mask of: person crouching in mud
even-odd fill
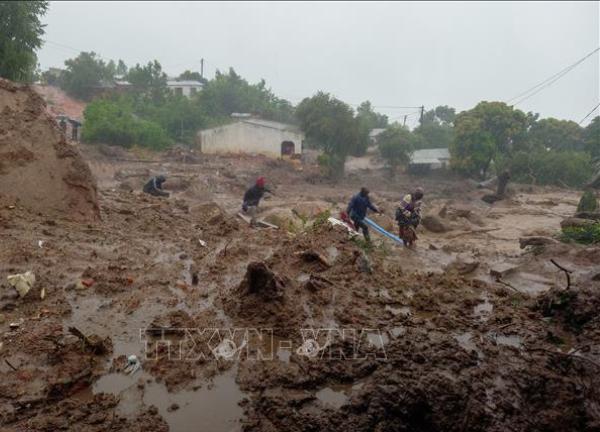
[[[247,190],[244,195],[243,200],[242,208],[243,212],[251,217],[251,225],[255,227],[256,219],[256,215],[258,211],[258,206],[260,201],[264,195],[265,191],[272,194],[273,192],[265,186],[265,177],[259,177],[254,185]]]
[[[166,177],[163,175],[160,175],[153,177],[145,184],[143,188],[143,192],[155,196],[165,197],[169,197],[170,194],[162,189],[162,184],[166,181]]]
[[[379,209],[372,204],[369,198],[369,190],[363,186],[358,194],[353,197],[347,207],[347,213],[354,224],[357,231],[361,228],[366,241],[370,242],[369,230],[367,225],[364,220],[367,214],[367,210],[369,209],[376,213],[382,213]]]
[[[417,240],[416,229],[420,222],[421,218],[421,206],[424,193],[422,188],[418,187],[413,193],[405,195],[401,201],[399,206],[396,211],[396,220],[399,226],[399,236],[404,242],[405,246],[412,247]]]

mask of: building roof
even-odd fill
[[[213,128],[205,129],[199,132],[217,129],[230,126],[236,124],[243,123],[275,130],[284,131],[301,134],[302,132],[299,127],[289,124],[273,121],[256,118],[243,118],[236,118],[234,122]]]
[[[384,128],[374,128],[369,132],[369,136],[370,138],[374,138],[376,137],[384,131],[387,130]]]
[[[201,82],[192,80],[183,80],[179,81],[175,80],[168,80],[167,82],[167,86],[171,86],[174,87],[179,86],[198,87],[202,87],[203,85]]]
[[[446,148],[439,148],[435,149],[427,149],[417,150],[411,155],[411,159],[410,164],[426,164],[443,163],[449,160],[450,158],[449,150]]]
[[[244,123],[252,124],[258,126],[284,131],[288,131],[300,133],[301,131],[297,126],[289,124],[273,121],[256,118],[243,118],[239,120]]]

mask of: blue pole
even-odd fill
[[[404,243],[402,239],[401,239],[397,236],[393,234],[392,234],[385,230],[380,226],[369,218],[365,217],[364,221],[375,230],[381,234],[401,244],[402,246]]]

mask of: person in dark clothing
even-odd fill
[[[169,197],[169,193],[162,189],[162,184],[166,181],[166,177],[164,175],[160,175],[151,178],[143,187],[143,192],[155,196]]]
[[[369,198],[369,190],[363,186],[358,194],[353,197],[347,207],[347,213],[354,224],[357,230],[361,229],[366,240],[370,242],[370,237],[368,227],[364,220],[367,214],[368,209],[369,209],[377,213],[382,213],[379,209],[372,204]]]
[[[272,191],[265,186],[265,177],[259,177],[254,185],[247,190],[244,195],[243,200],[242,208],[243,212],[251,216],[251,224],[254,225],[255,219],[256,214],[258,210],[258,206],[260,201],[266,192],[272,193]]]

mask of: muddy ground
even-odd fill
[[[559,231],[561,219],[574,213],[579,195],[574,191],[515,185],[509,198],[490,206],[479,199],[487,192],[467,181],[441,175],[390,178],[386,171],[353,161],[344,180],[334,184],[320,178],[317,167],[250,157],[201,157],[177,150],[158,156],[83,148],[98,185],[102,221],[78,223],[26,211],[17,205],[0,208],[0,418],[2,430],[21,431],[239,431],[538,431],[600,430],[600,320],[600,248],[561,244],[520,249],[519,238],[526,235],[551,236]],[[391,229],[395,204],[403,194],[419,184],[425,188],[426,213],[442,226],[443,233],[420,228],[416,250],[407,250],[373,234],[373,248],[324,222],[328,211],[335,216],[363,184],[372,189],[372,200],[386,211],[377,221]],[[263,201],[261,216],[281,229],[255,229],[236,217],[242,194],[258,175],[265,175],[276,194]],[[167,174],[166,188],[174,192],[168,200],[140,194],[142,182],[157,173]],[[5,277],[29,270],[36,274],[34,289],[20,299]],[[142,368],[128,375],[127,356],[137,355]],[[568,290],[565,275],[550,259],[571,271]]]

